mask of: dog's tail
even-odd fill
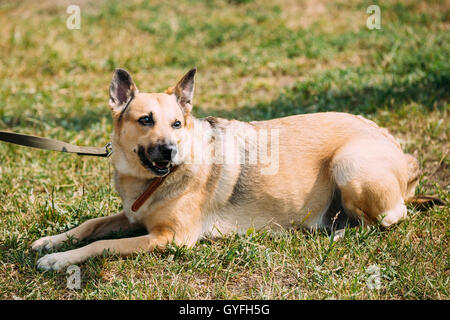
[[[437,197],[431,196],[421,195],[417,195],[415,196],[410,198],[405,201],[405,203],[414,206],[414,208],[420,211],[424,211],[434,206],[444,206],[447,204],[443,200]]]
[[[438,197],[432,196],[419,195],[415,195],[415,189],[419,181],[420,175],[421,173],[417,159],[413,156],[409,154],[405,154],[408,167],[408,176],[409,174],[407,189],[405,204],[413,205],[417,210],[423,211],[428,209],[436,205],[439,206],[444,206],[446,203]]]

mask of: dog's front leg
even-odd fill
[[[123,212],[114,215],[96,218],[86,221],[79,226],[66,232],[56,235],[43,237],[33,242],[31,246],[32,250],[38,251],[56,249],[62,245],[64,241],[69,240],[67,239],[72,238],[76,241],[79,241],[90,238],[98,238],[112,232],[121,230],[123,231],[138,228],[139,225],[130,223]]]
[[[68,251],[49,254],[39,259],[37,264],[38,268],[45,270],[51,270],[60,271],[68,266],[80,263],[88,259],[88,258],[100,255],[104,252],[116,253],[122,256],[126,256],[137,252],[150,251],[156,248],[164,248],[168,243],[174,239],[173,232],[165,230],[159,230],[146,235],[137,237],[111,240],[102,240],[94,242],[81,248]]]

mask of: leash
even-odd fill
[[[71,153],[75,153],[78,155],[82,155],[104,157],[109,157],[112,153],[112,146],[110,142],[104,147],[90,147],[78,146],[74,145],[64,142],[52,139],[35,136],[16,133],[3,131],[0,131],[0,141],[2,141],[19,145],[41,149],[48,150]]]

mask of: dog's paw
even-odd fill
[[[47,236],[39,239],[35,241],[31,244],[31,249],[35,251],[41,252],[44,250],[51,250],[59,248],[63,243],[65,239],[64,235],[57,235],[53,236]]]
[[[75,264],[75,260],[71,258],[71,254],[68,252],[60,252],[56,253],[48,254],[44,256],[37,261],[37,267],[42,270],[47,271],[61,271],[70,265]]]

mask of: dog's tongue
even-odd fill
[[[166,167],[167,163],[165,162],[155,162],[155,166],[160,169],[162,169]]]

